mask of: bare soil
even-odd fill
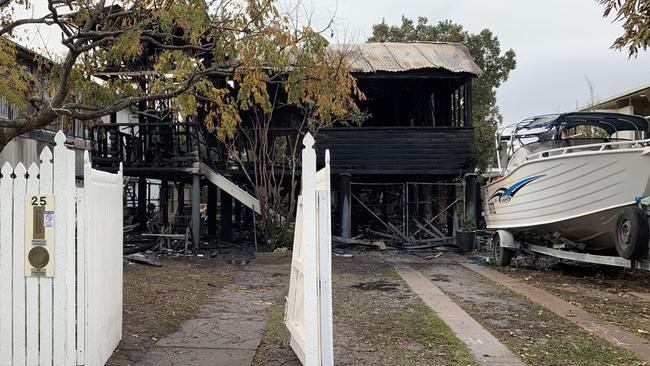
[[[124,286],[123,337],[120,344],[106,365],[133,365],[142,358],[150,346],[164,336],[176,330],[184,320],[189,319],[198,308],[209,300],[210,296],[231,282],[236,272],[236,267],[212,260],[197,258],[166,259],[162,258],[163,267],[154,267],[124,262]]]
[[[409,288],[390,265],[384,262],[384,257],[378,253],[358,254],[353,258],[333,258],[333,289],[335,361],[337,365],[476,365],[468,349],[451,331]],[[272,310],[254,365],[301,365],[289,347],[289,334],[284,328],[282,319],[283,309],[279,306]]]

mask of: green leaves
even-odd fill
[[[620,50],[627,47],[630,57],[637,55],[640,50],[646,50],[650,45],[650,0],[598,0],[599,3],[604,6],[604,17],[609,17],[611,13],[615,13],[614,21],[619,21],[623,22],[623,34],[614,41],[612,48]]]
[[[33,87],[37,81],[34,75],[30,71],[28,65],[18,62],[16,56],[16,46],[10,41],[0,36],[0,76],[0,97],[9,103],[8,104],[23,108],[27,107],[29,99],[32,95]]]

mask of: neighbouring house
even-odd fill
[[[87,130],[84,124],[80,121],[76,121],[66,124],[56,121],[46,128],[31,131],[15,138],[0,152],[0,165],[9,162],[13,167],[20,161],[27,167],[32,163],[40,164],[39,154],[45,146],[53,147],[54,143],[54,136],[58,130],[63,130],[67,137],[67,144],[76,150],[76,171],[78,176],[82,174],[83,160],[83,151],[88,149]],[[45,94],[43,86],[48,75],[47,69],[52,62],[40,54],[15,43],[18,61],[29,68],[32,73],[36,75],[41,84],[35,86],[41,89],[40,93]],[[25,111],[19,107],[9,104],[0,97],[0,120],[11,120]]]
[[[582,108],[578,111],[607,112],[612,112],[650,117],[650,83],[646,83],[635,88],[615,95],[604,99]],[[620,138],[641,138],[641,136],[633,136],[634,131],[626,131],[616,134]]]
[[[580,111],[590,111],[613,112],[638,115],[643,116],[650,116],[650,83],[646,83],[635,88],[615,95],[596,102],[590,105],[581,108]]]

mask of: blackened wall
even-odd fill
[[[473,171],[474,165],[473,128],[409,127],[343,127],[339,128],[320,129],[316,137],[316,146],[320,161],[322,161],[325,149],[330,149],[332,173],[337,174],[346,172],[355,175],[459,175]]]

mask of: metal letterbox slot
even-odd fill
[[[37,207],[33,207],[33,239],[45,239],[45,230],[44,219],[45,207],[41,206]]]

